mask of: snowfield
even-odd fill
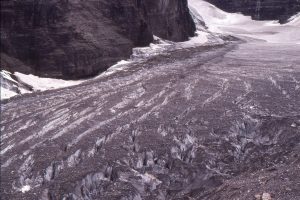
[[[240,14],[234,13],[228,13],[221,10],[209,3],[202,0],[189,0],[189,6],[192,12],[198,14],[193,14],[196,16],[201,16],[205,22],[211,32],[215,32],[223,34],[228,34],[237,36],[242,37],[248,37],[256,39],[264,40],[271,43],[283,43],[300,44],[300,14],[296,15],[290,19],[290,22],[286,24],[280,24],[276,21],[255,21],[251,19],[251,17]]]

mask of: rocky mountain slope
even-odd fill
[[[114,63],[131,55],[132,48],[136,46],[144,46],[153,41],[153,34],[163,38],[178,41],[182,41],[193,35],[195,30],[195,26],[189,12],[187,5],[187,1],[177,0],[173,1],[163,0],[117,0],[113,1],[107,0],[98,0],[100,1],[88,0],[83,1],[75,0],[49,0],[45,1],[27,0],[5,0],[1,2],[1,68],[11,71],[18,71],[24,73],[32,73],[40,76],[66,78],[79,78],[94,75],[105,70]]]
[[[300,11],[300,1],[298,0],[243,0],[205,0],[228,12],[240,12],[246,15],[250,15],[253,19],[262,20],[279,20],[280,22],[284,22],[290,17]]]

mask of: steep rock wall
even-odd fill
[[[177,41],[187,40],[189,36],[192,36],[195,30],[195,26],[194,22],[189,13],[188,5],[186,0],[144,0],[148,18],[151,27],[155,35],[160,36],[158,37],[166,38],[170,40]]]
[[[148,45],[153,39],[153,34],[176,41],[182,41],[193,35],[194,31],[194,27],[187,9],[186,0],[160,1],[162,0],[153,1],[154,3],[149,4],[150,0],[87,0],[83,1],[79,0],[3,0],[1,3],[1,68],[13,71],[17,71],[25,73],[32,73],[40,76],[66,78],[79,78],[94,75],[105,70],[110,66],[119,60],[129,57],[133,47]],[[157,12],[157,19],[163,19],[169,22],[169,26],[164,27],[160,23],[156,23],[152,16]],[[173,34],[164,34],[169,31],[170,29]],[[161,10],[168,10],[168,12],[161,12]]]
[[[300,0],[205,0],[228,12],[240,12],[246,15],[252,16],[253,19],[260,20],[278,20],[282,23],[286,22],[288,18],[297,13],[300,12]]]

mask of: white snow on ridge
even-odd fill
[[[114,65],[110,67],[104,72],[94,78],[94,79],[98,79],[99,78],[108,76],[113,74],[119,71],[126,71],[128,66],[131,62],[126,60],[122,60],[120,61]]]
[[[82,80],[77,80],[75,81],[58,79],[50,78],[43,78],[33,75],[30,74],[28,75],[17,72],[15,72],[14,75],[18,78],[20,82],[26,83],[28,85],[32,86],[33,90],[36,91],[41,91],[57,89],[59,88],[73,86],[73,85],[77,85],[83,82]]]
[[[242,37],[250,37],[255,39],[264,40],[271,43],[291,43],[293,44],[300,43],[300,32],[299,15],[295,15],[293,19],[289,23],[282,25],[275,21],[256,21],[251,19],[251,17],[245,16],[241,14],[233,13],[228,13],[223,11],[211,4],[202,0],[188,0],[191,11],[199,13],[195,16],[201,16],[205,22],[208,27],[210,31],[224,34],[228,34],[237,36]]]
[[[1,100],[3,99],[7,99],[12,97],[18,95],[19,92],[20,94],[17,84],[18,86],[18,82],[14,79],[12,77],[10,72],[3,70],[2,69],[0,73],[1,83],[0,93],[1,95]]]
[[[291,25],[292,25],[300,27],[300,11],[299,13],[293,16],[287,21],[290,21],[286,24]]]
[[[198,13],[193,15],[197,16],[201,16],[201,17],[205,22],[211,32],[214,32],[223,33],[222,27],[225,26],[240,25],[246,22],[251,20],[251,18],[240,14],[228,13],[221,10],[209,3],[201,0],[188,0],[190,9],[193,13]]]
[[[30,75],[23,74],[15,71],[14,75],[7,71],[3,70],[1,72],[1,100],[10,98],[17,95],[39,91],[51,90],[70,86],[75,85],[77,85],[83,82],[83,80],[74,81],[58,79],[48,78],[43,78],[36,76],[30,74]]]
[[[8,89],[1,86],[1,90],[0,88],[1,92],[1,101],[3,99],[7,99],[17,95],[19,94],[13,91]]]
[[[162,39],[154,35],[155,43],[151,43],[148,47],[142,47],[134,48],[130,59],[126,61],[127,63],[122,62],[117,64],[117,65],[110,68],[109,68],[107,72],[111,71],[111,68],[114,72],[117,68],[127,69],[126,68],[123,64],[127,65],[133,62],[137,62],[142,61],[151,57],[158,55],[168,54],[170,51],[179,49],[195,47],[199,46],[203,46],[217,44],[225,42],[219,38],[211,33],[204,29],[204,27],[197,27],[197,30],[195,36],[190,38],[189,39],[188,41],[180,42],[174,42]]]

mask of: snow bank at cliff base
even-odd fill
[[[297,26],[300,27],[300,11],[299,13],[291,17],[288,21],[287,25]]]
[[[228,34],[237,36],[242,37],[250,37],[255,39],[264,40],[271,43],[300,43],[300,32],[299,15],[297,15],[286,24],[280,24],[276,21],[256,21],[251,19],[251,17],[245,16],[241,14],[233,13],[228,13],[223,11],[211,4],[202,0],[188,0],[190,9],[193,13],[197,12],[193,16],[200,16],[205,21],[206,25],[211,32],[215,32],[223,34]]]
[[[30,93],[36,91],[40,91],[51,90],[70,86],[77,85],[83,82],[82,80],[76,81],[48,78],[43,78],[29,74],[29,75],[24,74],[17,72],[13,73],[13,74],[7,71],[3,70],[1,72],[1,99],[6,99],[21,94]]]

